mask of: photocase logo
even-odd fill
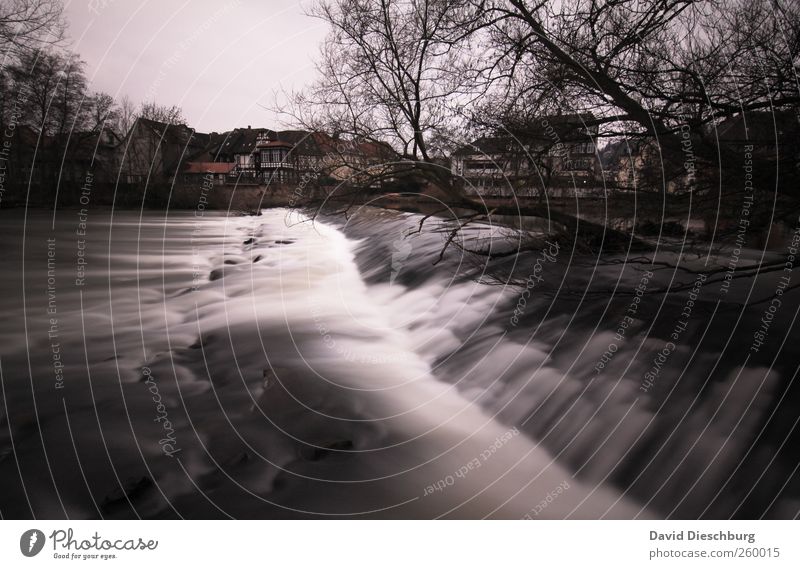
[[[27,557],[32,557],[41,552],[45,544],[45,536],[42,531],[35,529],[30,529],[23,533],[20,539],[20,549],[22,554]]]

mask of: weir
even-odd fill
[[[322,215],[315,220],[287,210],[271,209],[258,216],[225,216],[213,211],[144,215],[139,212],[92,213],[92,247],[86,247],[86,261],[94,273],[79,287],[68,281],[58,289],[57,340],[60,384],[54,389],[52,348],[30,362],[33,383],[7,370],[27,370],[25,335],[16,328],[21,318],[0,321],[7,403],[24,412],[34,389],[46,448],[60,494],[70,496],[71,517],[160,516],[208,517],[220,513],[203,495],[210,491],[230,515],[268,517],[416,517],[583,518],[663,516],[678,502],[681,514],[696,515],[713,505],[715,493],[735,491],[725,481],[756,469],[737,469],[737,462],[762,419],[781,373],[754,365],[721,367],[713,387],[675,375],[692,355],[685,346],[694,340],[704,296],[698,297],[657,381],[644,393],[640,381],[667,338],[650,336],[642,323],[654,306],[649,291],[661,287],[656,274],[635,272],[619,285],[628,292],[599,322],[569,322],[574,305],[553,303],[545,285],[561,282],[563,252],[544,260],[517,326],[508,326],[526,279],[542,250],[520,260],[520,285],[485,284],[469,275],[472,265],[455,255],[430,268],[440,252],[447,222],[434,219],[418,234],[419,216],[382,210],[364,210],[346,220]],[[92,486],[92,496],[74,475],[76,465],[70,435],[105,482]],[[53,233],[46,223],[37,224],[49,238],[74,240],[75,216],[58,217]],[[35,464],[37,439],[18,446],[23,472]],[[51,323],[43,314],[27,323],[32,337],[46,338]],[[21,286],[11,281],[0,300],[7,314],[19,309],[12,296]],[[39,261],[24,279],[39,288],[50,267]],[[731,459],[697,479],[710,458],[722,447]],[[26,494],[9,492],[3,511],[24,511]],[[686,417],[661,414],[657,406],[670,396]],[[34,234],[32,255],[47,255],[47,239]],[[44,483],[34,490],[55,505],[54,485]],[[494,240],[503,234],[476,225],[474,235]],[[687,301],[679,297],[667,314],[679,316]],[[583,309],[603,316],[602,298]],[[69,385],[66,416],[61,386]],[[661,327],[668,335],[676,330],[672,321]],[[699,399],[704,388],[718,395]],[[727,412],[715,412],[722,399]]]

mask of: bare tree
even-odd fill
[[[182,109],[178,106],[174,105],[170,106],[164,105],[160,105],[153,101],[144,103],[141,106],[138,115],[141,118],[169,124],[185,124],[186,120],[183,115]]]
[[[480,94],[476,78],[468,73],[459,44],[470,41],[464,32],[463,21],[474,16],[464,3],[440,0],[387,0],[371,3],[358,0],[338,0],[316,2],[311,13],[329,23],[332,29],[324,44],[318,65],[319,79],[309,90],[291,96],[290,104],[280,109],[303,127],[359,140],[386,143],[393,151],[394,168],[382,171],[385,176],[395,177],[405,173],[420,173],[447,191],[451,191],[449,174],[437,160],[448,141],[464,127],[459,108]]]
[[[733,0],[724,3],[705,0],[664,0],[600,2],[593,0],[567,0],[559,3],[541,2],[532,4],[523,0],[475,2],[492,15],[490,32],[502,61],[507,95],[513,95],[521,105],[546,106],[595,107],[604,111],[600,122],[613,125],[620,132],[632,123],[648,133],[674,143],[675,124],[689,115],[692,120],[706,122],[744,110],[796,105],[799,101],[793,68],[800,46],[797,23],[798,8]]]
[[[63,6],[61,0],[4,0],[0,5],[0,53],[7,64],[12,61],[22,53],[58,44],[63,40],[66,27],[63,15]]]
[[[313,13],[328,22],[333,30],[322,49],[319,82],[310,90],[294,99],[293,115],[307,119],[300,122],[334,132],[390,142],[399,163],[432,181],[449,195],[452,203],[488,214],[489,207],[457,188],[430,150],[431,141],[456,138],[466,127],[462,117],[469,115],[474,123],[512,128],[521,141],[532,118],[556,112],[593,113],[587,128],[597,128],[597,138],[634,137],[655,141],[653,156],[661,168],[653,172],[664,192],[666,181],[686,175],[689,168],[703,174],[696,196],[711,205],[736,203],[725,199],[742,186],[729,178],[742,158],[738,151],[718,142],[716,128],[738,113],[781,108],[796,113],[798,100],[796,65],[799,60],[798,7],[796,3],[717,2],[713,0],[566,0],[559,2],[516,0],[470,0],[451,2],[428,0],[386,0],[375,3],[339,0],[317,3]],[[565,232],[589,243],[641,244],[636,238],[538,204],[501,204],[490,209],[501,214],[544,216],[558,223]],[[789,159],[777,190],[785,194],[795,191],[796,151],[780,153]],[[770,187],[769,170],[761,165],[762,186]],[[793,200],[784,200],[784,212],[797,207]],[[686,207],[686,200],[670,198],[677,208]],[[692,155],[687,157],[687,131]]]
[[[112,127],[115,132],[120,138],[124,138],[130,130],[136,120],[137,114],[136,106],[130,98],[126,95],[124,95],[119,102],[117,115]]]
[[[600,137],[629,140],[645,152],[634,166],[638,176],[637,190],[648,189],[654,192],[637,193],[637,214],[652,215],[656,218],[702,216],[715,240],[739,230],[736,221],[746,208],[748,232],[758,232],[781,218],[795,222],[799,203],[797,123],[800,99],[797,80],[797,66],[800,61],[800,7],[796,2],[763,2],[695,0],[648,0],[533,2],[522,0],[476,1],[472,3],[487,14],[479,33],[486,34],[493,49],[494,90],[487,103],[475,111],[479,121],[516,125],[523,132],[536,116],[549,112],[591,112]],[[674,179],[692,179],[691,195],[667,196],[667,187]],[[744,141],[727,142],[720,131],[740,120]],[[748,204],[742,169],[747,164],[752,171],[753,205]],[[688,241],[683,241],[684,250],[712,252],[713,244]],[[759,263],[735,274],[745,278],[773,268]],[[751,140],[762,146],[748,155],[741,147]],[[768,123],[766,133],[754,134],[762,128],[757,122]],[[636,263],[654,263],[654,258],[642,257]]]
[[[110,94],[100,92],[95,94],[88,99],[89,122],[88,127],[89,131],[94,132],[98,132],[104,128],[108,128],[116,132],[116,125],[119,123],[121,110]]]
[[[718,139],[717,127],[726,119],[741,113],[787,109],[796,115],[799,102],[796,67],[800,53],[800,10],[796,2],[753,3],[740,0],[717,2],[706,0],[622,0],[610,3],[593,0],[568,0],[556,3],[519,0],[475,1],[488,15],[483,31],[491,37],[496,59],[496,90],[491,101],[493,122],[525,124],[533,116],[554,108],[593,112],[602,137],[645,137],[655,141],[654,158],[660,162],[659,180],[652,180],[657,189],[671,179],[687,174],[687,139],[691,144],[691,163],[701,190],[706,190],[710,199],[719,200],[718,189],[734,185],[728,174],[737,171],[732,165],[740,158]],[[795,148],[780,154],[790,159],[780,176],[784,183],[768,176],[769,165],[762,165],[762,186],[775,187],[780,193],[793,193],[796,186]]]
[[[85,131],[89,125],[91,96],[87,97],[88,83],[84,70],[85,64],[77,54],[68,52],[64,54],[55,55],[57,63],[56,90],[48,113],[53,119],[54,128],[50,134],[56,137],[64,137],[74,133],[79,133]]]
[[[332,30],[324,44],[319,63],[319,80],[309,89],[290,98],[290,104],[280,109],[298,125],[356,139],[386,143],[392,151],[391,168],[371,171],[371,184],[377,179],[422,179],[446,195],[450,206],[477,212],[466,217],[474,221],[490,215],[534,215],[552,220],[556,226],[586,242],[597,242],[601,235],[609,234],[606,242],[628,243],[627,237],[599,225],[541,204],[504,204],[489,206],[482,197],[468,194],[453,177],[445,160],[437,150],[465,143],[468,112],[489,93],[500,63],[485,57],[491,37],[480,34],[497,23],[487,16],[486,5],[469,0],[385,0],[375,3],[352,0],[333,0],[316,3],[312,13],[330,24]],[[351,192],[352,199],[359,199],[359,192]]]
[[[35,149],[21,147],[32,143],[28,140],[21,140],[16,150],[26,155],[25,160],[36,160],[30,166],[30,171],[35,169],[48,190],[55,188],[57,181],[69,181],[82,173],[87,161],[92,162],[101,131],[116,120],[117,108],[112,96],[104,93],[89,93],[83,62],[76,54],[49,49],[31,51],[20,54],[18,63],[10,69],[8,87],[12,95],[14,118],[17,124],[26,126],[39,134]],[[18,184],[26,180],[15,179]],[[16,176],[24,169],[17,169]]]
[[[21,116],[25,123],[32,128],[47,135],[55,133],[60,122],[55,112],[51,112],[51,107],[55,108],[55,104],[64,58],[58,53],[42,50],[36,50],[21,54],[19,62],[11,70],[15,89],[18,93],[17,99],[24,104],[24,112]]]

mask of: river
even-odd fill
[[[0,512],[4,518],[282,518],[305,517],[476,518],[795,517],[798,509],[796,410],[797,334],[793,325],[799,304],[793,290],[773,318],[763,350],[747,353],[768,303],[740,309],[740,303],[776,286],[778,276],[733,282],[728,293],[718,281],[668,296],[655,291],[678,273],[602,263],[558,244],[488,263],[453,246],[436,264],[451,226],[432,217],[418,233],[420,215],[366,208],[350,217],[307,215],[282,209],[264,210],[260,216],[227,216],[215,212],[59,211],[0,211],[6,268],[0,289],[0,366],[3,404],[0,408]],[[470,235],[474,243],[514,244],[508,232],[477,225]],[[601,282],[616,294],[587,294]]]

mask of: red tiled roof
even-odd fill
[[[184,171],[186,173],[197,173],[228,174],[233,168],[235,163],[205,162],[187,162]]]

